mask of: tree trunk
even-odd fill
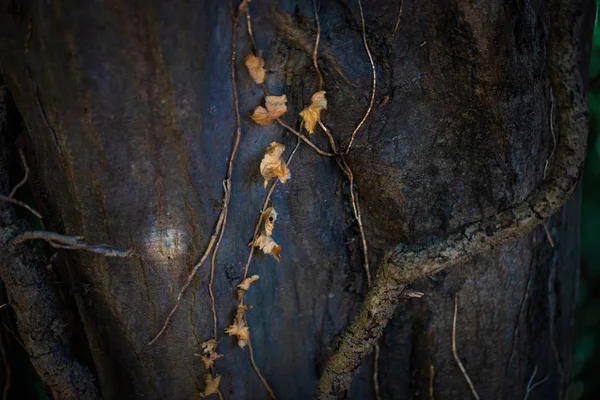
[[[233,167],[225,231],[216,260],[213,282],[221,357],[215,364],[224,398],[265,398],[266,392],[249,363],[249,353],[223,332],[235,316],[237,285],[242,277],[252,234],[266,195],[258,167],[267,145],[275,140],[286,145],[286,158],[296,144],[296,137],[275,123],[260,127],[247,116],[265,97],[244,66],[243,57],[252,51],[243,14],[236,32],[232,28],[237,8],[222,1],[192,2],[177,0],[146,2],[109,1],[99,2],[0,1],[0,60],[6,84],[27,127],[17,144],[26,149],[36,207],[42,212],[45,230],[84,236],[87,243],[104,243],[135,250],[136,257],[111,258],[85,251],[60,250],[55,264],[65,309],[77,305],[67,331],[84,330],[71,341],[70,358],[94,372],[102,398],[192,399],[203,389],[204,368],[199,357],[201,343],[212,338],[213,319],[209,294],[210,258],[201,267],[162,337],[148,345],[165,321],[191,271],[208,247],[223,205],[223,184],[237,128],[230,68],[232,32],[237,53],[234,70],[241,115],[241,139]],[[526,198],[544,178],[546,163],[554,163],[556,99],[550,79],[550,38],[557,23],[572,25],[583,44],[573,51],[585,76],[593,5],[590,0],[560,21],[547,1],[362,1],[367,40],[377,75],[374,106],[345,159],[353,172],[373,271],[391,244],[421,244],[493,215]],[[456,352],[481,399],[521,399],[534,383],[547,378],[529,394],[529,399],[563,399],[569,378],[570,350],[579,261],[579,204],[577,196],[541,227],[486,254],[411,285],[425,296],[400,302],[379,343],[378,380],[382,399],[467,399],[472,393],[452,351],[454,303],[457,298]],[[272,236],[281,247],[281,263],[257,251],[249,271],[261,277],[247,292],[246,303],[255,361],[277,397],[284,399],[311,399],[338,336],[359,309],[367,291],[360,231],[353,214],[349,183],[336,162],[301,143],[290,165],[291,180],[277,185],[271,202],[280,215]],[[320,1],[320,43],[318,59],[329,104],[321,118],[343,150],[367,110],[371,95],[371,67],[364,45],[357,1]],[[250,2],[254,39],[265,60],[267,90],[274,95],[287,94],[288,110],[281,119],[298,127],[299,113],[319,87],[311,56],[316,35],[312,1]],[[348,399],[374,398],[373,356],[366,357],[347,394]],[[326,136],[319,132],[309,138],[321,148],[331,152]],[[2,272],[12,304],[27,304],[10,285]]]

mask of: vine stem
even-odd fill
[[[353,132],[349,143],[345,153],[348,154],[350,150],[355,139],[356,135],[358,131],[366,121],[373,107],[375,99],[376,88],[377,80],[376,71],[372,56],[367,42],[366,35],[366,30],[364,17],[362,5],[361,0],[357,0],[358,5],[360,13],[362,32],[363,43],[368,56],[372,72],[372,87],[370,100],[369,105],[362,119]]]
[[[155,343],[166,330],[172,318],[179,306],[183,295],[190,285],[199,269],[212,252],[210,274],[208,288],[211,301],[211,309],[213,317],[213,334],[215,341],[217,338],[218,324],[215,305],[215,299],[212,287],[214,276],[216,257],[225,229],[229,203],[231,196],[231,178],[233,170],[233,163],[238,150],[241,134],[241,118],[239,110],[239,102],[237,90],[237,85],[235,79],[236,41],[239,15],[238,11],[232,18],[232,34],[230,63],[230,76],[233,94],[235,113],[235,130],[232,149],[230,155],[227,168],[226,176],[223,182],[223,188],[224,192],[222,202],[222,207],[212,236],[202,257],[190,273],[184,285],[178,294],[176,302],[159,331],[149,343],[150,346]]]
[[[470,389],[473,396],[476,400],[481,400],[466,370],[457,353],[456,344],[456,327],[458,308],[458,299],[455,295],[454,302],[454,312],[452,330],[452,350],[453,356],[467,383]]]
[[[320,70],[317,59],[318,55],[318,48],[320,40],[320,36],[321,32],[318,11],[316,0],[312,0],[314,12],[316,27],[316,35],[314,47],[312,55],[313,60],[313,64],[319,80],[318,91],[322,91],[324,81],[323,76]]]

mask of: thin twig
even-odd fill
[[[530,285],[532,278],[533,273],[534,259],[532,255],[530,263],[527,280],[519,309],[515,322],[513,333],[511,352],[506,369],[507,370],[509,369],[512,363],[515,353],[517,344],[517,340],[519,329],[520,318],[525,308],[526,302],[527,302]]]
[[[318,55],[318,49],[320,38],[321,29],[320,28],[320,24],[316,0],[312,0],[315,18],[316,26],[316,36],[315,43],[312,55],[313,60],[313,64],[317,73],[319,81],[318,91],[321,91],[323,87],[323,76],[320,70],[317,59]]]
[[[249,351],[250,359],[252,365],[257,375],[268,392],[272,399],[276,400],[276,397],[274,393],[268,384],[266,380],[260,371],[260,370],[257,366],[254,359],[253,350],[251,342],[250,337],[248,337],[247,343]]]
[[[534,383],[533,382],[538,370],[537,364],[534,368],[533,372],[528,382],[525,395],[523,399],[524,400],[528,400],[530,394],[535,388],[543,383],[548,380],[548,376]]]
[[[229,62],[230,70],[230,78],[233,97],[235,116],[235,129],[234,142],[228,163],[228,167],[225,179],[223,183],[224,193],[222,206],[223,220],[218,237],[211,259],[211,265],[209,285],[209,292],[211,300],[211,305],[213,317],[213,328],[214,340],[217,341],[217,319],[215,303],[215,299],[212,287],[214,278],[215,265],[216,259],[222,238],[225,232],[228,212],[228,207],[231,196],[231,185],[233,170],[233,163],[238,150],[241,136],[241,119],[235,69],[236,57],[236,43],[239,18],[239,9],[232,21],[231,53]]]
[[[16,193],[16,191],[26,183],[29,177],[30,171],[25,158],[23,151],[19,148],[19,155],[23,165],[25,172],[25,174],[22,180],[14,187],[9,195],[10,198],[13,198]]]
[[[554,248],[555,246],[554,242],[548,229],[546,223],[542,224],[544,228],[546,236],[551,247]]]
[[[399,11],[396,23],[394,29],[392,33],[392,38],[393,38],[398,30],[400,25],[401,19],[403,12],[403,0],[400,0],[400,4]]]
[[[379,365],[380,349],[379,344],[376,344],[375,347],[374,355],[373,370],[373,382],[375,395],[375,399],[377,400],[381,400],[380,389],[378,377],[379,373]]]
[[[219,399],[220,400],[224,400],[224,398],[220,390],[218,388],[217,390],[217,395]]]
[[[312,41],[308,38],[305,30],[293,23],[290,15],[282,11],[275,10],[272,13],[273,22],[282,37],[289,42],[292,46],[297,47],[306,52],[310,57],[314,49]],[[335,57],[330,50],[326,49],[321,51],[321,58],[326,60],[329,64],[330,68],[334,70],[347,84],[355,88],[359,88],[356,84],[349,80],[342,70]]]
[[[557,141],[554,129],[554,118],[555,108],[554,95],[552,89],[550,89],[551,110],[550,111],[550,129],[553,141],[553,147],[551,152],[548,158],[545,163],[543,174],[543,178],[545,179],[547,175],[548,166],[555,152],[557,145]]]
[[[363,225],[358,196],[354,190],[354,180],[352,171],[342,155],[338,153],[336,160],[340,168],[348,178],[350,185],[350,189],[351,201],[354,215],[358,225],[360,234],[364,260],[364,267],[368,284],[369,287],[371,284],[371,276],[368,255],[368,249],[364,227]],[[337,154],[337,147],[330,131],[323,123],[321,120],[318,120],[319,125],[325,133],[328,138],[333,151]]]
[[[217,238],[217,235],[223,222],[224,214],[221,212],[214,232],[210,239],[205,252],[199,262],[195,266],[188,276],[186,282],[182,288],[179,293],[175,304],[169,313],[166,319],[161,328],[154,338],[148,344],[151,345],[163,334],[167,327],[171,319],[178,308],[180,304],[181,299],[184,293],[190,285],[197,272],[200,267],[208,257],[214,245]]]
[[[429,400],[434,400],[434,383],[435,373],[435,369],[433,364],[430,364],[430,371],[429,390]]]
[[[223,222],[219,228],[218,239],[217,239],[214,251],[212,253],[210,271],[210,275],[208,284],[208,288],[209,296],[211,300],[211,308],[213,320],[213,337],[216,341],[217,339],[218,322],[217,320],[215,296],[214,297],[213,287],[215,268],[216,254],[224,233],[224,227],[226,220],[228,212],[228,206],[226,205],[226,201],[228,203],[230,192],[229,186],[227,185],[226,181],[223,182],[224,192],[224,200],[223,204],[222,209]]]
[[[368,256],[368,248],[365,231],[363,226],[358,195],[354,190],[354,182],[353,173],[343,157],[340,156],[339,161],[339,165],[348,178],[350,185],[351,205],[352,203],[353,212],[359,228],[363,253],[365,274],[366,274],[368,286],[371,287],[371,275]]]
[[[333,137],[329,129],[325,126],[323,122],[319,119],[318,122],[319,125],[322,129],[328,138],[330,145],[331,146],[334,153],[334,154],[338,154],[338,151],[337,146]]]
[[[553,265],[548,275],[547,292],[549,327],[549,337],[554,357],[560,377],[560,387],[562,387],[564,380],[564,374],[559,350],[556,344],[556,340],[554,331],[555,329],[555,325],[556,299],[553,300],[556,282],[556,275],[557,273],[555,264]]]
[[[457,353],[456,346],[456,324],[458,308],[457,296],[455,296],[454,303],[454,312],[452,332],[452,350],[454,358],[470,388],[472,394],[475,399],[478,400],[480,399],[479,395],[478,395],[472,382]]]
[[[352,134],[351,139],[346,150],[346,154],[348,154],[355,139],[356,135],[358,131],[362,126],[368,117],[373,107],[375,99],[376,87],[377,80],[376,79],[376,72],[375,67],[371,53],[367,42],[366,35],[366,31],[362,5],[361,0],[357,0],[360,12],[362,28],[363,43],[368,56],[371,67],[372,73],[372,91],[370,100],[368,108],[365,114],[360,122],[354,130]]]
[[[246,3],[243,11],[244,11],[246,18],[246,22],[247,30],[251,46],[252,53],[256,56],[259,56],[258,51],[254,37],[251,22],[251,16],[249,8],[249,2],[245,1],[241,2],[240,7]]]
[[[59,248],[66,248],[76,250],[84,250],[110,257],[117,257],[124,258],[132,256],[134,253],[133,249],[124,250],[104,244],[92,245],[82,242],[83,237],[79,236],[70,236],[48,231],[28,231],[19,235],[13,240],[12,245],[15,246],[19,245],[25,242],[25,241],[39,239],[48,242],[51,246]]]
[[[10,305],[10,303],[6,303],[1,305],[0,304],[0,309]]]
[[[277,121],[281,126],[285,128],[289,131],[293,133],[297,136],[312,148],[318,153],[324,156],[331,157],[335,155],[324,151],[319,148],[301,133],[295,130],[291,127],[283,122],[282,120],[278,118]]]
[[[40,213],[25,203],[21,201],[14,199],[15,198],[0,195],[0,200],[4,201],[9,202],[27,209],[29,211],[33,214],[38,218],[41,219],[43,218]]]

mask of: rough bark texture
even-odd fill
[[[208,265],[201,269],[164,336],[150,348],[147,341],[159,330],[191,268],[204,251],[219,213],[223,178],[235,128],[228,64],[231,23],[229,7],[221,1],[189,2],[177,0],[148,2],[0,2],[0,66],[29,132],[34,187],[49,230],[84,235],[87,241],[137,249],[140,259],[108,259],[86,253],[70,253],[59,273],[72,287],[103,398],[195,399],[204,369],[196,356],[199,343],[211,337],[212,319],[207,291]],[[551,153],[549,59],[550,6],[544,1],[517,2],[440,0],[423,2],[405,1],[399,29],[394,35],[400,1],[364,1],[365,19],[378,74],[377,104],[348,156],[359,190],[373,266],[392,243],[419,244],[490,216],[523,199],[541,182],[545,163]],[[551,248],[542,229],[414,285],[427,296],[402,304],[385,332],[381,348],[379,379],[383,398],[428,398],[432,389],[436,399],[469,398],[469,390],[450,353],[454,295],[459,296],[457,351],[482,398],[521,399],[534,368],[545,381],[528,398],[558,398],[567,382],[578,260],[578,203],[575,199],[547,223],[556,247]],[[335,162],[302,145],[291,166],[292,180],[278,187],[273,202],[280,216],[273,235],[283,249],[281,264],[259,254],[249,270],[261,276],[248,293],[246,302],[255,307],[247,313],[258,365],[280,399],[310,399],[336,338],[361,304],[366,290],[357,229],[351,213],[346,182]],[[243,117],[240,151],[234,166],[228,224],[217,261],[215,291],[220,330],[230,322],[235,310],[235,285],[239,283],[256,219],[265,194],[257,167],[265,148],[274,139],[292,147],[296,139],[274,125],[260,127]],[[367,107],[370,87],[370,68],[363,48],[356,2],[321,2],[321,58],[330,107],[322,118],[344,147]],[[317,87],[309,53],[315,36],[312,1],[251,2],[257,46],[264,51],[270,92],[287,94],[290,108],[284,119],[291,124]],[[262,398],[266,393],[249,365],[247,353],[223,336],[219,349],[226,356],[216,362],[225,398]],[[237,77],[243,116],[261,102],[262,93],[246,73],[239,56]],[[373,398],[370,359],[352,382],[349,398]],[[245,29],[240,29],[237,48],[241,56],[251,51]],[[317,135],[313,139],[324,149],[328,141]]]
[[[46,267],[49,264],[33,251],[22,246],[13,246],[13,239],[26,230],[26,224],[18,221],[16,214],[9,202],[0,202],[0,278],[5,285],[11,306],[16,314],[20,334],[31,361],[45,383],[51,388],[51,392],[56,399],[75,400],[91,400],[100,399],[95,380],[89,370],[73,359],[71,352],[72,338],[68,331],[68,313],[61,309],[60,301]],[[14,132],[19,123],[10,110],[11,101],[4,83],[0,80],[0,193],[8,193],[10,154],[13,149]]]

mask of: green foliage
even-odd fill
[[[576,336],[573,349],[572,382],[569,392],[569,400],[578,400],[597,399],[600,392],[600,383],[597,378],[600,367],[600,347],[597,342],[600,337],[600,155],[600,22],[597,17],[594,28],[592,52],[589,71],[590,83],[590,90],[588,98],[588,105],[590,124],[588,147],[588,156],[583,181],[582,217],[581,224],[581,254],[582,260],[581,269],[580,292],[576,325]]]

